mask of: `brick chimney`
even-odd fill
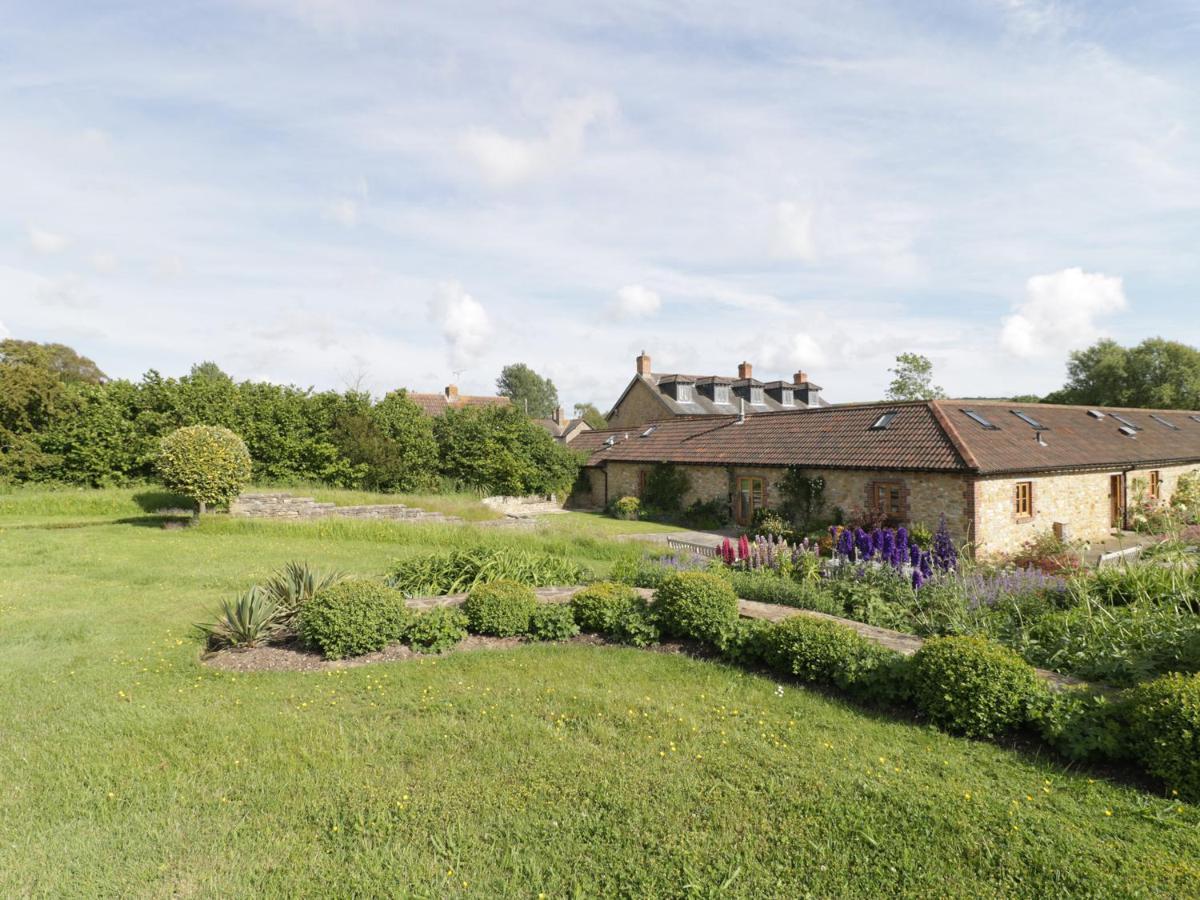
[[[793,384],[802,384],[808,381],[808,377],[806,372],[800,370],[795,373]]]
[[[752,365],[748,362],[744,361],[738,365],[738,379],[752,379]]]
[[[646,353],[644,349],[636,360],[636,371],[639,376],[648,376],[651,372],[651,359]]]
[[[447,403],[452,404],[457,403],[459,398],[459,393],[457,385],[452,384],[445,387],[444,393]]]
[[[553,419],[555,423],[561,427],[565,427],[567,425],[568,421],[563,407],[560,405],[555,408]]]

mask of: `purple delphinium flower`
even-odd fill
[[[928,552],[921,553],[919,568],[925,580],[932,576],[933,566],[933,561],[932,554]]]
[[[837,554],[844,558],[849,558],[853,555],[854,549],[854,536],[849,529],[844,529],[839,533],[837,548]]]
[[[870,536],[862,529],[858,528],[855,533],[854,543],[860,558],[865,559],[869,558],[872,552]]]
[[[895,537],[896,546],[902,558],[907,558],[908,554],[909,536],[906,527],[901,526],[896,530]]]
[[[884,534],[882,528],[875,528],[871,533],[871,546],[872,556],[881,553],[883,548]]]
[[[919,567],[922,553],[918,544],[914,543],[909,545],[909,563],[914,569]]]
[[[914,590],[919,590],[923,585],[925,581],[925,576],[923,576],[920,567],[913,567],[911,577]]]
[[[933,554],[935,563],[940,570],[947,572],[954,570],[957,565],[957,553],[949,533],[947,520],[945,514],[942,514],[933,542]]]
[[[895,533],[890,529],[886,529],[882,533],[879,545],[877,548],[883,563],[891,565],[895,548]]]

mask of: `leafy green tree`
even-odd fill
[[[233,500],[249,482],[252,470],[250,454],[241,438],[229,429],[213,426],[196,425],[179,428],[161,441],[157,469],[166,487],[197,502],[197,516],[203,515],[208,505],[223,504]]]
[[[92,360],[79,354],[71,348],[59,343],[42,343],[13,339],[0,340],[0,363],[23,363],[47,369],[52,372],[64,383],[80,383],[101,384],[107,381],[107,377]]]
[[[933,384],[933,364],[927,357],[914,353],[904,353],[896,356],[896,366],[888,370],[894,375],[887,392],[886,399],[899,401],[935,399],[946,397],[942,388]]]
[[[570,489],[581,465],[581,456],[559,444],[543,429],[513,407],[472,407],[448,411],[436,420],[434,425],[439,447],[442,473],[464,486],[492,494],[517,496],[531,494],[562,494]]]
[[[588,426],[595,430],[601,430],[607,427],[607,421],[595,405],[589,402],[577,403],[574,406],[575,417],[583,419]]]
[[[1045,402],[1087,405],[1200,409],[1200,350],[1185,344],[1160,338],[1150,338],[1131,348],[1123,347],[1111,339],[1103,339],[1086,349],[1073,352],[1068,363],[1068,379],[1063,388],[1047,396]]]
[[[514,407],[533,418],[547,418],[552,416],[559,403],[557,390],[552,381],[538,374],[525,364],[515,363],[504,367],[496,383],[499,395],[509,397]]]
[[[23,481],[46,476],[46,472],[59,461],[42,446],[42,437],[70,408],[69,392],[57,372],[52,369],[46,356],[39,352],[24,352],[13,354],[6,352],[0,358],[0,480]],[[21,344],[24,351],[26,342],[5,341],[4,345]]]
[[[397,492],[414,492],[433,488],[437,480],[438,450],[431,419],[401,390],[389,394],[374,406],[365,394],[346,394],[350,408],[337,419],[336,428],[339,447],[344,457],[353,465],[362,467],[361,486],[373,490]]]

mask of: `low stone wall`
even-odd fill
[[[494,496],[486,497],[481,500],[482,504],[495,511],[512,518],[529,518],[547,514],[560,513],[564,511],[563,502],[553,495],[548,498],[540,496],[511,497],[507,496]]]
[[[236,517],[272,519],[312,519],[334,517],[429,523],[461,523],[461,518],[430,512],[401,504],[340,506],[330,503],[322,503],[308,497],[297,497],[285,492],[241,494],[230,506],[230,515]]]

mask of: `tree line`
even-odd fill
[[[152,479],[161,439],[179,426],[216,424],[240,434],[253,458],[253,478],[259,484],[317,482],[333,486],[393,492],[433,491],[443,485],[500,494],[559,494],[570,488],[582,461],[515,406],[455,408],[436,418],[428,416],[400,389],[376,400],[364,391],[322,391],[261,382],[236,382],[213,363],[198,364],[185,377],[167,378],[152,370],[137,381],[107,378],[95,363],[64,346],[8,339],[0,342],[0,482],[54,482],[94,486]]]

